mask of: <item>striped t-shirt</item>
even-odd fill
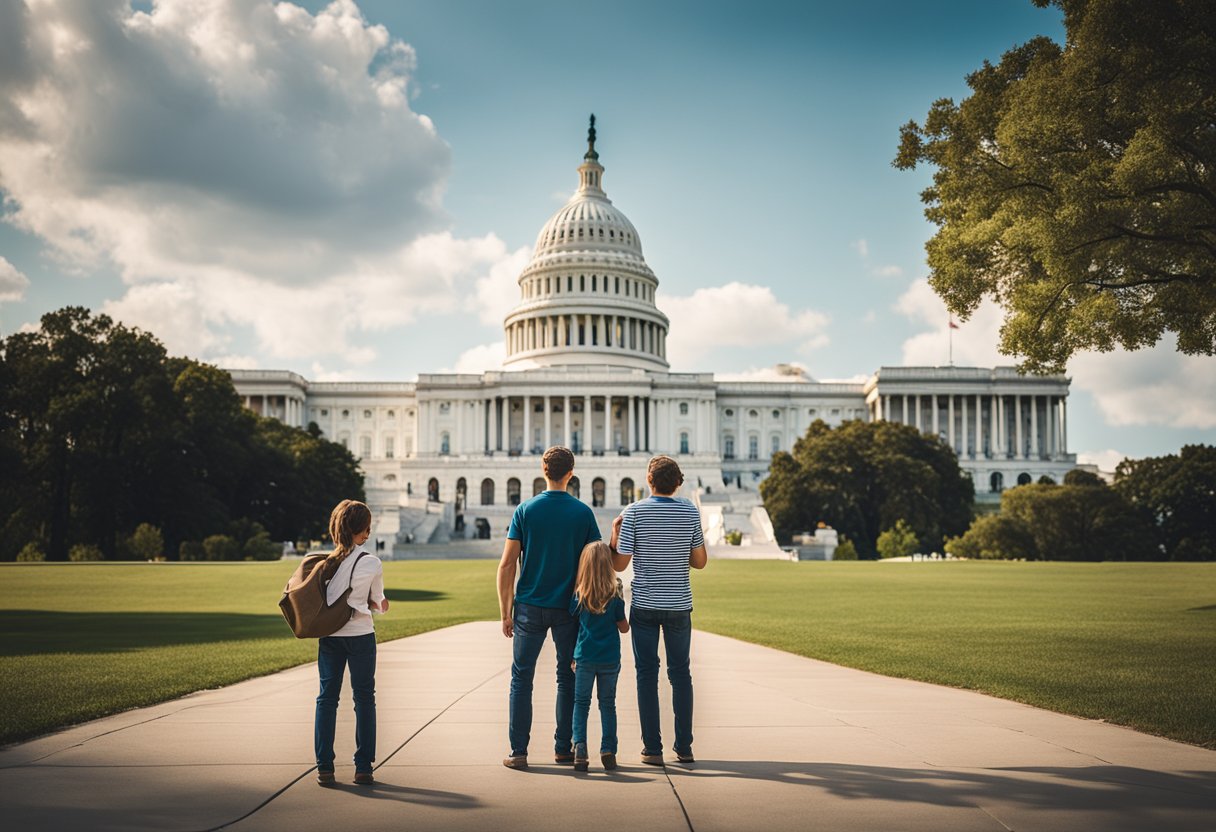
[[[689,557],[692,549],[704,545],[699,512],[690,501],[668,497],[652,496],[627,506],[623,514],[617,549],[621,554],[631,555],[634,575],[631,585],[633,605],[644,609],[677,610],[692,610],[692,599],[689,578]]]

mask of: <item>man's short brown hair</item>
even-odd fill
[[[673,494],[684,482],[683,474],[677,462],[669,456],[661,455],[653,457],[649,462],[647,472],[655,493],[666,495]]]
[[[543,472],[547,479],[554,481],[559,481],[569,474],[574,468],[575,461],[573,453],[567,448],[562,446],[553,446],[546,450],[542,458]]]

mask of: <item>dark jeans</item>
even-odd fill
[[[509,738],[512,756],[526,755],[529,747],[532,718],[532,692],[536,663],[547,633],[551,629],[556,652],[556,677],[557,685],[556,708],[555,754],[569,754],[571,746],[574,676],[571,666],[578,627],[577,620],[565,609],[548,608],[516,603],[513,614],[513,659],[509,706]]]
[[[376,665],[376,640],[374,632],[361,636],[320,638],[318,644],[318,668],[320,680],[320,693],[316,700],[314,745],[318,771],[334,771],[334,743],[338,704],[345,668],[349,663],[356,721],[356,746],[354,764],[357,772],[370,772],[376,755],[375,669]]]
[[[618,744],[616,706],[616,691],[620,668],[619,662],[607,664],[580,661],[576,664],[574,687],[574,708],[572,732],[572,745],[587,744],[587,727],[593,683],[596,689],[601,721],[601,753],[616,753]]]
[[[672,687],[672,705],[675,722],[674,751],[690,755],[692,749],[693,691],[690,666],[691,611],[645,609],[633,605],[630,612],[631,635],[636,667],[638,704],[644,753],[660,754],[663,749],[660,726],[658,679],[660,663],[658,652],[660,631],[664,642],[667,660],[667,675]]]

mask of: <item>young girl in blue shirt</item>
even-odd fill
[[[601,718],[601,762],[606,770],[615,769],[617,748],[616,689],[620,668],[620,635],[629,631],[620,581],[616,578],[609,546],[600,540],[586,545],[581,554],[570,611],[578,621],[578,634],[574,652],[575,680],[572,738],[575,771],[588,771],[587,728],[592,689],[596,688]]]

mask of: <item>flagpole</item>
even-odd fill
[[[953,367],[952,346],[954,324],[953,324],[952,315],[948,320],[948,336],[949,352],[948,354],[949,358],[948,363],[950,367]]]

